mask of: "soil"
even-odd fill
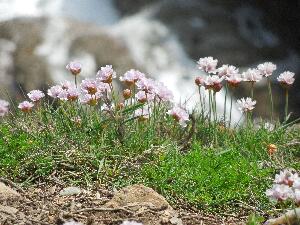
[[[126,220],[139,222],[145,225],[166,225],[170,224],[179,225],[183,224],[190,225],[203,224],[201,225],[234,224],[245,224],[242,219],[235,216],[230,216],[210,215],[186,206],[170,206],[164,198],[150,188],[146,188],[145,195],[143,191],[136,194],[129,193],[132,189],[127,187],[116,193],[114,193],[106,189],[94,188],[87,190],[81,189],[81,193],[77,194],[63,196],[59,193],[64,187],[58,184],[48,185],[50,184],[41,184],[24,189],[20,188],[12,182],[8,181],[4,182],[12,191],[14,195],[1,196],[1,189],[0,192],[0,225],[50,224],[55,224],[59,225],[71,220],[77,221],[85,225],[94,225],[98,224],[113,225],[118,225]],[[137,185],[133,188],[135,191],[145,186]],[[139,201],[137,196],[142,196],[143,201]],[[131,201],[127,196],[135,196]],[[125,199],[123,203],[120,203],[120,199]],[[147,196],[150,190],[150,193],[147,203]]]

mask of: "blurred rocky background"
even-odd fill
[[[266,61],[271,61],[279,67],[273,77],[273,90],[277,116],[282,116],[284,102],[283,91],[276,82],[276,78],[282,71],[289,70],[296,73],[296,81],[290,93],[290,107],[294,118],[300,117],[300,13],[300,1],[241,0],[82,0],[0,0],[0,98],[6,98],[7,93],[17,100],[23,95],[21,89],[25,92],[35,88],[45,89],[49,84],[72,78],[65,70],[65,66],[69,60],[75,59],[81,61],[84,67],[83,77],[93,76],[100,66],[110,64],[121,74],[131,68],[137,68],[163,82],[176,92],[177,100],[181,98],[189,98],[195,94],[194,79],[196,75],[202,75],[197,69],[195,63],[200,57],[211,56],[218,59],[221,64],[229,64],[237,66],[242,70]],[[266,83],[261,82],[256,86],[255,97],[258,101],[256,113],[263,117],[269,117],[268,97]],[[246,83],[233,94],[237,97],[249,96],[249,88]]]

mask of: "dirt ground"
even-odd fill
[[[127,220],[143,223],[143,225],[166,225],[170,224],[177,225],[197,225],[244,224],[245,218],[237,218],[236,216],[212,215],[202,213],[187,205],[183,206],[170,206],[164,198],[149,188],[145,192],[141,189],[136,189],[131,193],[132,189],[126,189],[118,193],[113,193],[107,189],[96,188],[89,190],[80,189],[80,193],[63,195],[61,191],[65,188],[57,184],[52,185],[46,184],[42,184],[25,189],[22,189],[10,181],[2,182],[2,193],[0,188],[0,225],[55,224],[59,225],[71,220],[77,221],[85,225],[94,225],[98,224],[105,225],[118,225]],[[145,202],[147,198],[149,196],[149,202]],[[134,186],[140,188],[145,186]],[[119,203],[124,200],[126,203]],[[142,198],[141,202],[138,198]]]

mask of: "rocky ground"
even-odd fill
[[[95,188],[88,190],[80,189],[76,187],[63,187],[58,182],[51,185],[42,184],[23,189],[10,181],[1,179],[0,186],[0,225],[19,224],[63,224],[69,221],[77,221],[86,224],[120,224],[126,220],[132,220],[143,223],[144,225],[169,224],[179,225],[184,224],[192,225],[197,224],[242,224],[245,218],[232,215],[214,215],[204,214],[191,207],[175,206],[170,206],[166,200],[152,189],[141,185],[135,185],[127,187],[113,193],[113,192],[100,188]]]

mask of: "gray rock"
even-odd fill
[[[59,194],[62,196],[66,196],[77,195],[81,193],[81,189],[77,187],[68,187],[63,189],[62,189]]]

